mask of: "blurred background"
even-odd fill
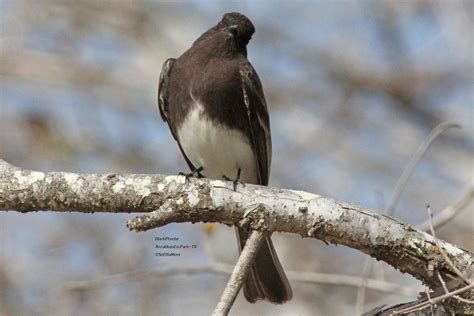
[[[158,75],[166,58],[180,56],[199,35],[218,22],[225,12],[238,11],[248,16],[257,28],[247,53],[264,86],[272,124],[273,154],[271,185],[308,191],[384,211],[398,179],[414,152],[436,125],[449,119],[460,124],[463,129],[451,129],[439,137],[421,160],[407,184],[393,215],[414,225],[426,221],[425,203],[430,203],[435,214],[458,199],[473,177],[474,128],[473,119],[474,42],[473,37],[474,1],[197,1],[187,2],[132,0],[116,1],[0,0],[0,158],[21,167],[38,170],[98,173],[150,173],[175,174],[188,169],[167,127],[160,119],[156,100]],[[227,274],[192,271],[218,263],[232,265],[238,256],[233,229],[222,225],[178,224],[139,234],[127,231],[125,223],[132,215],[114,214],[0,213],[0,315],[207,315],[212,311],[226,283]],[[240,295],[233,309],[233,315],[353,315],[356,309],[358,287],[311,282],[293,281],[294,299],[281,307],[265,303],[250,305]],[[273,238],[285,271],[314,272],[361,276],[366,256],[354,250],[294,236],[275,234]],[[414,289],[411,297],[404,291],[367,290],[361,310],[411,300],[422,287],[421,283],[378,261],[369,276]],[[473,252],[473,205],[437,231],[438,236]],[[155,237],[178,237],[180,242],[198,245],[196,249],[182,251],[179,258],[155,257]],[[174,273],[159,273],[174,267]]]

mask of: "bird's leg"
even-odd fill
[[[177,175],[185,176],[186,182],[192,177],[202,178],[204,177],[201,173],[204,169],[202,166],[198,168],[196,168],[189,173],[179,172],[179,174]]]
[[[225,175],[223,175],[223,179],[227,181],[232,181],[233,183],[233,187],[234,191],[236,191],[238,183],[241,183],[245,188],[245,184],[244,183],[240,181],[241,173],[241,168],[238,168],[237,174],[235,179],[231,179]]]

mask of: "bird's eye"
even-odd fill
[[[233,26],[228,27],[228,31],[234,36],[236,36],[238,34],[238,30],[236,25],[231,25]]]

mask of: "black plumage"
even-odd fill
[[[255,70],[247,58],[247,45],[256,29],[247,17],[238,13],[226,13],[218,24],[207,31],[198,38],[189,49],[178,58],[166,60],[161,71],[158,90],[158,100],[161,117],[166,121],[187,163],[192,170],[203,167],[202,175],[220,179],[224,176],[231,178],[237,174],[238,169],[242,169],[241,181],[268,186],[271,158],[271,141],[269,117],[261,82]],[[264,299],[274,303],[283,303],[292,297],[291,288],[273,247],[270,237],[267,237],[266,242],[260,250],[244,285],[244,294],[248,301],[253,302]],[[240,227],[237,231],[240,248],[244,246],[249,233]]]

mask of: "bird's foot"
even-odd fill
[[[193,170],[189,173],[179,172],[179,174],[177,174],[185,177],[185,181],[188,182],[191,177],[203,178],[204,176],[200,173],[204,170],[202,166]]]
[[[237,187],[237,186],[239,183],[243,185],[245,188],[245,184],[244,183],[240,181],[241,173],[241,168],[238,168],[237,174],[235,179],[231,179],[225,175],[224,174],[222,178],[227,181],[232,181],[233,183],[233,190],[236,191]]]

